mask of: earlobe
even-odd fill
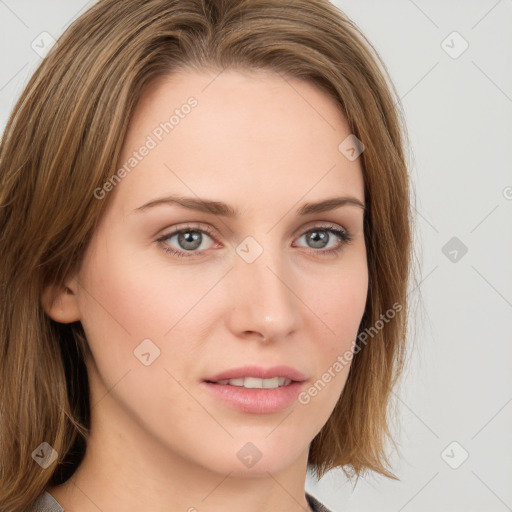
[[[55,321],[61,323],[69,323],[77,321],[81,319],[77,297],[75,283],[73,282],[59,287],[55,285],[48,285],[43,291],[41,297],[41,303],[43,308],[47,315]]]

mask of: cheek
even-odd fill
[[[158,313],[166,308],[172,311],[172,305],[169,301],[169,297],[176,283],[166,282],[165,276],[156,270],[149,260],[149,255],[141,251],[136,252],[126,241],[111,234],[98,240],[97,247],[90,250],[91,255],[84,263],[84,270],[82,280],[87,291],[84,295],[84,306],[88,307],[94,301],[100,302],[113,321],[117,321],[128,332],[138,331],[139,320],[153,314],[153,321],[158,317]]]
[[[109,360],[129,362],[133,359],[133,350],[145,339],[151,339],[161,351],[169,344],[169,340],[179,335],[187,342],[189,351],[193,347],[194,339],[200,339],[199,333],[206,329],[206,323],[216,306],[207,295],[225,273],[225,269],[212,266],[199,271],[191,265],[180,265],[167,263],[164,256],[155,260],[154,251],[133,251],[127,257],[117,257],[123,252],[115,250],[117,242],[111,237],[109,243],[87,260],[81,280],[84,290],[81,297],[82,322],[92,348],[104,358]],[[179,352],[179,347],[173,347],[173,352]]]
[[[311,352],[311,360],[314,360],[316,373],[309,385],[298,397],[298,403],[307,410],[307,416],[318,418],[318,430],[327,421],[338,401],[345,386],[352,362],[353,345],[365,309],[368,285],[367,270],[365,265],[355,265],[349,270],[347,266],[341,271],[332,274],[332,278],[317,288],[314,297],[316,301],[312,318],[315,328],[310,329],[310,336],[314,343],[314,348]]]
[[[317,286],[313,288],[311,282],[309,289],[315,290],[312,300],[312,309],[319,324],[323,325],[329,334],[321,338],[325,341],[324,353],[332,356],[332,352],[341,348],[346,349],[355,339],[365,309],[368,291],[368,270],[365,258],[358,258],[336,269],[319,283],[317,279]]]

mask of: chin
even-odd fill
[[[284,443],[279,441],[273,442],[269,439],[265,439],[269,432],[264,432],[259,438],[252,436],[252,441],[245,439],[232,440],[227,443],[208,460],[202,462],[213,471],[222,474],[230,474],[237,477],[268,477],[268,473],[277,474],[287,470],[290,466],[300,464],[300,458],[305,455],[304,468],[306,470],[307,454],[309,445],[305,442],[303,450],[298,449],[298,439],[296,443],[290,438]]]

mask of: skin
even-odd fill
[[[68,280],[65,289],[53,290],[54,302],[43,296],[45,310],[54,320],[64,323],[81,320],[91,351],[86,363],[91,387],[92,425],[85,459],[70,480],[49,490],[65,509],[73,511],[234,511],[257,512],[309,510],[304,492],[309,444],[327,421],[345,385],[349,366],[345,366],[306,406],[296,401],[288,408],[269,414],[246,413],[227,406],[201,388],[201,380],[227,369],[251,363],[266,366],[286,363],[307,375],[306,390],[347,350],[351,351],[364,310],[369,285],[362,208],[352,205],[302,217],[294,213],[301,205],[337,196],[351,196],[364,203],[364,183],[360,159],[349,161],[337,147],[351,132],[335,101],[313,85],[266,71],[227,70],[222,73],[186,70],[154,83],[145,91],[132,118],[119,162],[120,167],[161,122],[193,95],[199,103],[103,200],[110,202],[90,244],[79,272]],[[235,219],[166,204],[135,213],[139,206],[173,193],[225,202],[241,212]],[[178,257],[164,252],[163,244],[184,251],[176,236],[157,243],[157,238],[193,222],[192,231],[212,227],[212,235],[204,234],[198,257]],[[324,249],[305,235],[311,229],[330,225],[349,231],[353,239],[348,245],[331,233]],[[136,347],[147,337],[160,349],[160,355],[147,367],[133,354]],[[247,263],[235,250],[248,235],[254,238],[264,251],[253,263]],[[263,456],[251,469],[242,464],[236,453],[248,442],[252,442]],[[322,255],[322,251],[342,245],[338,254]]]

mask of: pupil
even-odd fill
[[[179,243],[182,248],[186,250],[193,250],[198,248],[201,244],[201,239],[202,235],[198,232],[187,231],[179,234]]]
[[[318,248],[322,248],[324,247],[326,243],[328,238],[328,234],[324,231],[314,231],[310,233],[310,241],[312,241],[313,247]]]

